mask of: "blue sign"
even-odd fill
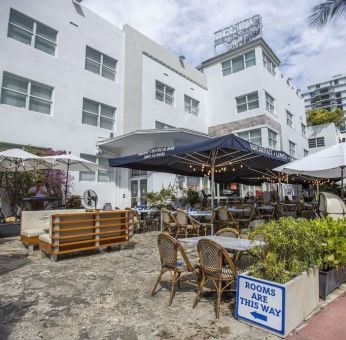
[[[264,280],[258,279],[244,275],[238,275],[237,280],[236,319],[238,319],[247,321],[282,335],[285,335],[285,287]]]

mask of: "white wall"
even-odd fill
[[[155,128],[155,120],[175,127],[181,127],[207,133],[207,122],[206,103],[207,91],[147,56],[143,54],[142,94],[142,128],[146,129]],[[160,101],[155,98],[155,81],[157,80],[175,89],[174,94],[174,105],[169,105]],[[194,99],[199,101],[199,112],[197,116],[184,111],[184,96],[185,94]]]
[[[331,123],[329,124],[325,124],[314,126],[308,127],[307,132],[307,137],[308,139],[312,139],[320,137],[324,137],[325,146],[309,148],[309,153],[314,153],[322,150],[333,145],[337,144],[342,141],[342,137],[339,131],[334,124],[335,123]]]
[[[96,143],[99,137],[109,137],[111,131],[93,126],[82,124],[82,111],[83,97],[88,98],[115,107],[117,120],[122,116],[122,31],[83,7],[83,15],[78,14],[71,0],[48,1],[44,0],[3,0],[0,5],[0,42],[1,50],[7,53],[0,53],[0,83],[2,84],[3,70],[54,87],[52,114],[47,115],[32,111],[2,104],[0,106],[0,113],[2,124],[0,124],[0,142],[4,142],[42,147],[47,147],[57,150],[66,150],[78,155],[82,153],[96,155]],[[10,7],[58,31],[56,56],[50,55],[7,36]],[[87,45],[118,60],[118,73],[116,82],[107,79],[84,69],[86,44]],[[96,191],[101,199],[100,206],[105,202],[114,200],[114,183],[79,182],[78,172],[74,177],[74,193],[82,194],[86,188],[91,188]],[[117,122],[114,133],[119,134],[123,132],[117,128]],[[79,26],[71,25],[70,21]]]
[[[264,68],[262,60],[262,48],[259,44],[255,49],[256,59],[256,64],[236,73],[225,76],[222,75],[221,61],[235,57],[251,50],[251,48],[238,54],[236,54],[205,66],[203,70],[208,80],[208,125],[211,126],[232,122],[265,114],[273,120],[281,124],[282,138],[281,148],[287,153],[289,152],[288,139],[297,144],[297,157],[300,158],[304,155],[303,149],[308,150],[306,138],[303,137],[301,131],[301,122],[306,125],[304,104],[302,99],[297,95],[296,90],[291,88],[278,70],[275,77]],[[236,97],[250,93],[258,90],[259,102],[259,108],[239,113],[236,110]],[[265,105],[265,91],[273,97],[276,101],[276,114],[274,115],[267,111]],[[294,124],[293,128],[286,125],[286,109],[290,111],[294,116]],[[262,138],[263,146],[267,146],[267,129],[262,129]],[[246,130],[255,129],[255,125]],[[258,127],[263,128],[260,124]]]

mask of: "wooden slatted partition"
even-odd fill
[[[49,253],[56,261],[58,255],[97,249],[129,243],[128,211],[118,210],[105,212],[101,211],[67,214],[60,214],[52,215],[50,230],[50,243],[45,242],[40,240],[40,249],[45,252]]]

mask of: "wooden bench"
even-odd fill
[[[52,215],[49,233],[39,236],[39,242],[40,250],[45,253],[50,255],[52,260],[57,261],[59,255],[100,249],[118,245],[129,244],[129,230],[128,211],[124,210],[115,210],[113,211],[102,211],[68,214],[56,214]]]
[[[50,223],[50,219],[53,214],[57,214],[62,213],[66,214],[77,213],[85,212],[85,209],[62,209],[60,210],[51,210],[29,211],[23,211],[21,217],[21,224],[20,239],[23,244],[28,248],[29,254],[33,252],[34,246],[39,245],[39,236],[46,233],[49,228]]]

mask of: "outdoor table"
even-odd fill
[[[213,213],[209,211],[188,211],[189,216],[196,219],[203,217],[212,217]],[[213,236],[214,232],[214,224],[212,223],[205,223],[211,226],[211,233]]]
[[[135,208],[135,209],[137,213],[143,215],[141,214],[145,215],[143,214],[149,215],[153,214],[160,213],[160,229],[162,232],[162,213],[160,209],[152,208],[154,209],[141,209]]]
[[[178,241],[184,243],[188,243],[192,244],[197,245],[198,241],[202,239],[206,239],[214,241],[218,243],[228,251],[235,252],[234,257],[235,259],[237,255],[237,252],[242,251],[246,251],[257,246],[264,246],[265,242],[257,240],[253,240],[234,238],[228,237],[218,236],[212,235],[214,236],[205,236],[185,238],[179,238]]]

